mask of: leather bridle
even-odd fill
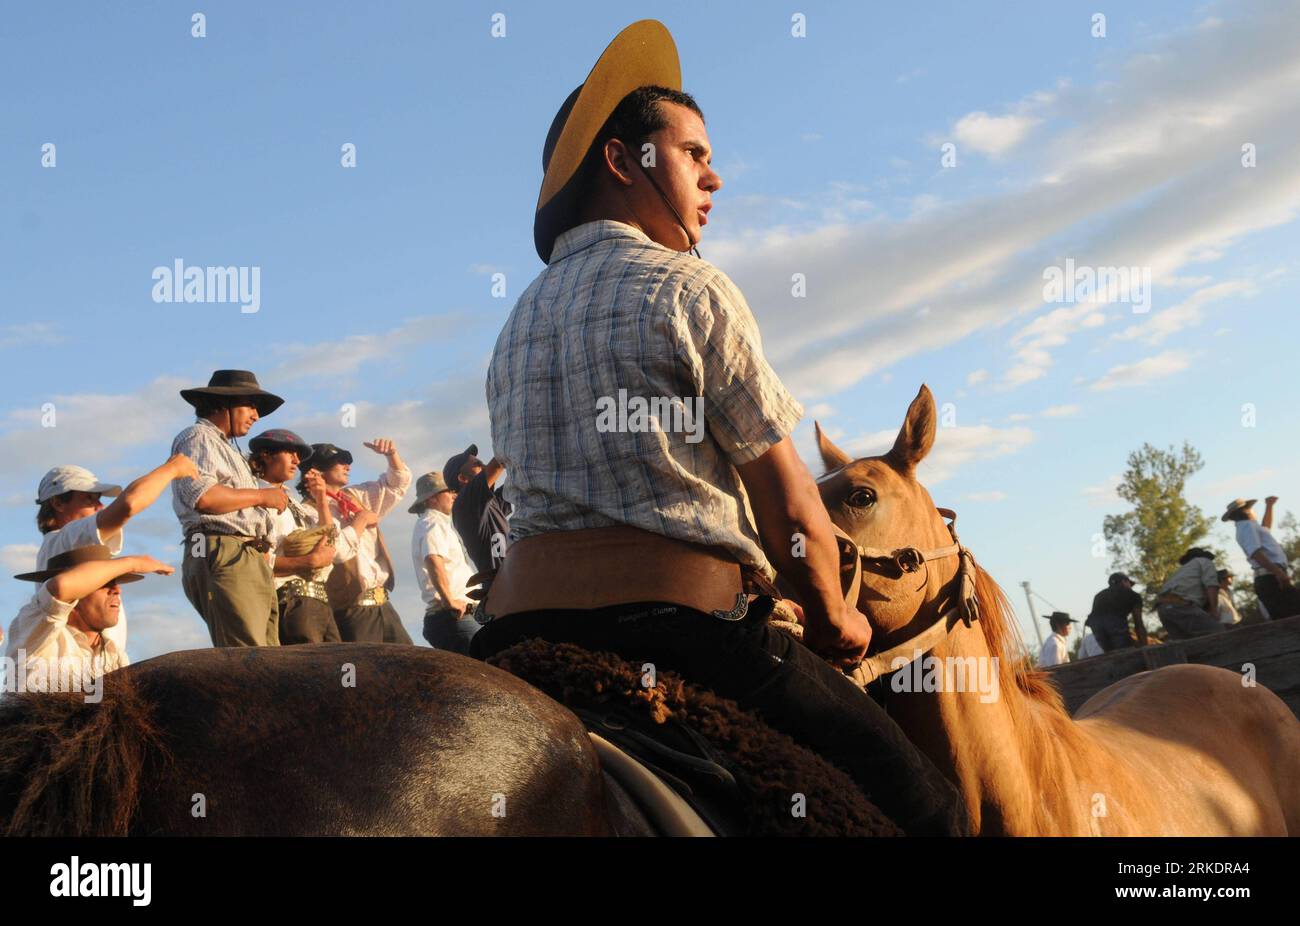
[[[858,545],[846,532],[833,525],[841,553],[841,569],[850,573],[845,595],[846,603],[855,608],[860,594],[863,568],[867,566],[891,566],[902,574],[914,573],[928,567],[929,562],[952,556],[960,558],[955,583],[954,604],[917,635],[889,649],[869,656],[845,674],[864,687],[884,675],[897,670],[938,645],[960,621],[968,628],[979,618],[979,606],[975,585],[976,565],[973,554],[961,544],[955,529],[956,513],[952,509],[935,508],[944,519],[953,543],[929,550],[907,547],[889,550]],[[905,663],[895,665],[901,657]]]

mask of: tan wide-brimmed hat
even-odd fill
[[[1221,521],[1228,521],[1235,512],[1242,509],[1248,509],[1257,503],[1257,499],[1244,499],[1238,498],[1229,503],[1225,512],[1221,517]]]
[[[549,263],[555,240],[559,234],[573,226],[578,204],[578,171],[598,132],[625,96],[642,86],[658,86],[681,91],[680,63],[674,40],[663,23],[648,19],[633,23],[618,34],[601,55],[584,82],[569,95],[553,120],[543,150],[544,175],[535,213],[534,236],[537,252],[543,261]]]

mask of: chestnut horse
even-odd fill
[[[1019,835],[1300,835],[1300,722],[1276,694],[1225,669],[1198,665],[1170,666],[1128,677],[1097,693],[1070,718],[1046,674],[1026,669],[1010,604],[993,580],[976,566],[974,587],[980,615],[972,624],[954,619],[950,632],[924,658],[925,673],[914,667],[883,679],[886,708],[913,741],[960,787],[975,833]],[[928,492],[915,478],[915,469],[933,447],[936,432],[934,400],[922,385],[888,454],[853,460],[816,429],[819,449],[828,472],[818,482],[833,522],[861,548],[941,550],[954,540]],[[960,558],[945,555],[908,572],[863,558],[858,606],[874,627],[873,652],[903,644],[938,622],[953,590]],[[969,683],[972,667],[985,668],[996,683],[993,698]]]

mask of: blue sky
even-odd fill
[[[0,384],[0,559],[12,574],[35,557],[34,488],[48,466],[73,461],[123,484],[165,458],[171,437],[190,420],[176,392],[220,367],[248,368],[289,401],[267,422],[354,448],[363,476],[378,463],[359,443],[391,435],[418,474],[475,440],[489,450],[482,380],[492,343],[515,298],[541,268],[530,239],[543,136],[556,108],[618,30],[638,16],[663,19],[679,42],[685,84],[703,106],[723,182],[701,250],[740,284],[762,326],[767,355],[810,413],[795,438],[811,466],[814,416],[849,450],[874,453],[889,439],[922,381],[952,413],[922,474],[939,504],[958,508],[962,537],[1015,600],[1032,639],[1018,584],[1026,579],[1057,606],[1082,616],[1109,567],[1090,553],[1104,514],[1122,510],[1111,489],[1132,448],[1193,442],[1208,464],[1191,485],[1192,499],[1216,515],[1232,496],[1277,494],[1293,508],[1300,446],[1289,412],[1300,398],[1287,351],[1297,342],[1295,262],[1300,184],[1300,54],[1295,3],[1113,5],[1102,38],[1092,36],[1095,3],[928,4],[924,10],[850,3],[497,4],[203,3],[207,37],[191,37],[192,4],[33,4],[8,10],[0,48],[5,130],[0,136]],[[1042,301],[1042,270],[1068,258],[1085,265],[1151,268],[1151,311],[1136,315],[1129,304],[1055,305]],[[128,588],[133,659],[206,642],[206,632],[171,578]],[[186,264],[261,267],[261,308],[152,302],[153,267]],[[178,562],[178,530],[167,499],[130,525],[128,548]],[[402,507],[384,523],[399,564],[398,607],[416,637],[421,613],[407,550],[412,520]],[[31,589],[0,582],[0,609],[12,616]],[[807,15],[807,37],[790,36],[794,8]],[[507,298],[491,297],[491,274],[506,274]],[[340,426],[342,404],[357,406],[357,429]],[[793,273],[806,275],[807,297],[790,296]],[[356,145],[357,167],[339,165],[344,143]],[[506,14],[506,37],[490,35],[493,13]],[[56,427],[40,427],[43,404],[55,404]],[[56,167],[41,167],[43,144],[56,145]],[[956,166],[940,165],[944,143],[956,145]],[[1256,145],[1256,167],[1241,165],[1245,143]],[[1244,566],[1225,528],[1216,539]],[[1255,427],[1242,427],[1244,405],[1254,406]]]

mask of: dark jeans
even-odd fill
[[[461,619],[457,619],[457,612],[451,609],[432,610],[425,614],[422,635],[431,647],[454,652],[464,655],[468,654],[471,640],[481,627],[472,616]]]
[[[279,597],[279,633],[281,645],[338,642],[342,639],[332,611],[328,603],[315,598],[281,593]]]
[[[554,642],[572,642],[592,650],[611,651],[635,663],[650,662],[759,712],[767,722],[851,774],[866,796],[911,835],[957,835],[969,832],[966,810],[957,791],[870,696],[805,647],[768,625],[772,599],[759,597],[743,620],[727,621],[678,605],[651,603],[623,605],[589,611],[567,610],[525,612],[499,618],[482,627],[471,642],[471,654],[481,659],[528,638],[539,637]]]
[[[390,602],[377,606],[358,606],[334,612],[342,640],[348,642],[382,642],[406,644],[414,644],[402,625],[398,614]]]
[[[1119,649],[1130,648],[1135,644],[1129,634],[1127,624],[1122,628],[1092,626],[1094,636],[1104,652],[1111,652]]]
[[[1203,608],[1193,604],[1181,605],[1160,604],[1157,608],[1157,614],[1167,631],[1169,640],[1182,640],[1221,632],[1224,628],[1217,618],[1211,615]]]
[[[1300,590],[1293,586],[1284,589],[1272,574],[1265,574],[1254,577],[1254,587],[1259,598],[1263,603],[1271,620],[1276,620],[1300,614]]]

